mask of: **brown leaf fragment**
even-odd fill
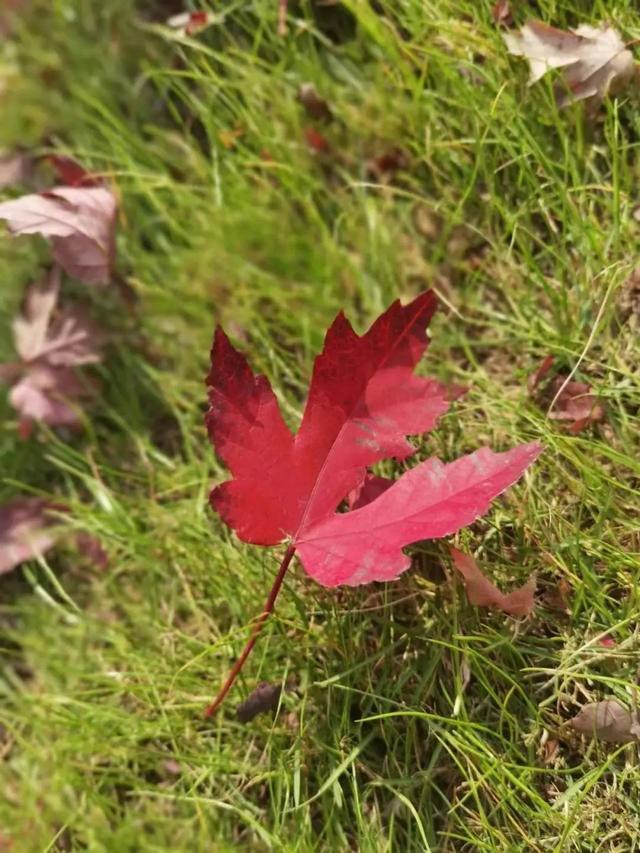
[[[332,112],[326,100],[320,96],[313,83],[302,83],[299,89],[297,98],[310,118],[317,121],[330,121],[333,117]]]
[[[570,722],[574,729],[580,734],[601,740],[610,743],[625,743],[635,741],[640,735],[635,717],[630,710],[621,705],[615,698],[587,704],[581,710]]]
[[[236,715],[239,722],[244,723],[249,722],[259,714],[265,713],[276,709],[279,702],[283,687],[281,683],[261,682],[236,709]]]
[[[603,403],[597,396],[591,393],[591,387],[586,383],[571,381],[567,382],[563,376],[557,376],[551,384],[551,390],[554,397],[559,391],[553,410],[549,412],[549,417],[554,420],[571,421],[570,432],[577,433],[588,426],[604,419],[605,412]]]
[[[0,507],[0,574],[8,572],[23,562],[42,555],[55,543],[56,535],[49,527],[53,520],[47,515],[47,509],[51,509],[51,504],[40,498],[27,497],[16,499]]]
[[[529,393],[532,394],[545,376],[546,376],[553,365],[555,360],[553,355],[548,354],[542,361],[534,373],[530,375],[527,381],[527,385]]]
[[[572,31],[562,31],[535,19],[526,23],[517,34],[508,33],[503,36],[510,54],[526,57],[530,65],[530,85],[536,82],[550,69],[562,69],[555,91],[557,103],[562,107],[579,100],[593,99],[598,103],[612,90],[618,89],[630,81],[635,72],[633,54],[627,49],[618,32],[606,23],[596,27],[584,23]]]
[[[115,254],[115,235],[116,199],[112,192],[104,187],[57,187],[45,193],[26,195],[0,204],[0,218],[6,220],[10,232],[16,235],[37,233],[51,240],[55,259],[69,275],[89,284],[103,284],[109,281]]]
[[[509,0],[497,0],[492,7],[491,13],[494,23],[499,26],[510,27],[513,23],[513,17],[510,5]]]
[[[534,595],[536,588],[535,575],[531,577],[523,586],[507,594],[502,592],[486,577],[477,564],[474,558],[450,546],[450,551],[454,566],[464,578],[468,600],[472,605],[491,607],[501,610],[512,616],[525,616],[531,614],[534,608]]]

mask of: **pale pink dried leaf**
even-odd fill
[[[581,710],[570,722],[573,727],[578,733],[612,743],[620,743],[631,742],[636,739],[634,715],[614,698],[587,704]]]
[[[495,586],[480,569],[473,557],[458,550],[454,547],[450,547],[453,564],[463,577],[469,602],[474,605],[497,608],[513,616],[527,616],[533,611],[535,603],[534,598],[536,587],[535,576],[530,577],[524,585],[509,593],[504,593]]]
[[[26,561],[42,555],[54,544],[56,537],[55,531],[50,528],[51,518],[47,516],[47,511],[51,506],[46,500],[30,497],[17,499],[0,507],[0,574],[11,570]]]
[[[15,318],[13,324],[13,331],[16,350],[24,361],[32,361],[39,357],[48,335],[50,322],[58,300],[60,284],[60,272],[58,267],[54,267],[50,273],[39,282],[30,286],[27,291],[24,302],[22,314]]]
[[[80,422],[78,407],[73,402],[88,392],[86,384],[82,383],[72,369],[64,367],[52,367],[42,364],[37,364],[30,367],[25,376],[10,390],[9,399],[11,404],[23,419],[45,423],[51,426],[62,426],[77,427]]]
[[[54,267],[50,274],[42,281],[28,288],[21,315],[14,320],[13,327],[16,348],[23,361],[28,363],[43,362],[51,366],[64,366],[69,367],[98,362],[100,358],[101,337],[95,328],[79,308],[66,308],[56,313],[60,282],[60,272],[58,267]]]
[[[116,198],[106,187],[56,187],[50,192],[23,196],[0,204],[0,218],[5,219],[12,234],[40,234],[52,240],[54,257],[69,275],[90,284],[106,283],[109,279],[115,253],[115,230]]]
[[[613,86],[627,83],[634,74],[634,62],[632,52],[627,50],[618,32],[613,28],[604,24],[597,27],[582,25],[571,31],[564,31],[534,20],[524,25],[519,33],[503,35],[510,53],[527,58],[530,64],[530,84],[537,82],[549,69],[563,69],[556,90],[556,97],[560,106],[564,106],[572,102],[592,98],[599,100],[605,97]]]

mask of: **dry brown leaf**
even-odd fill
[[[611,743],[619,743],[632,742],[640,737],[640,729],[633,713],[622,705],[614,698],[585,705],[577,715],[570,720],[572,726],[578,733]]]
[[[525,584],[510,593],[506,594],[497,588],[484,574],[478,566],[474,558],[450,546],[450,551],[454,566],[464,578],[467,595],[470,603],[474,605],[491,607],[499,609],[513,616],[525,616],[531,614],[534,608],[534,596],[536,588],[535,576],[531,576]]]
[[[550,418],[556,420],[571,421],[570,432],[578,433],[588,426],[604,419],[605,414],[604,405],[597,396],[591,393],[591,386],[585,383],[572,381],[565,383],[565,377],[559,376],[551,384],[551,390],[554,396],[559,390],[560,392],[553,409],[549,414]]]
[[[634,73],[635,65],[632,52],[627,49],[618,32],[606,23],[596,27],[584,23],[572,31],[564,31],[550,26],[539,21],[533,20],[524,25],[519,33],[503,35],[510,54],[526,57],[530,64],[530,85],[536,82],[550,69],[562,69],[560,79],[556,88],[556,98],[560,107],[579,100],[594,99],[599,102],[613,89],[619,88],[629,82]]]
[[[540,383],[546,376],[553,365],[555,360],[554,355],[548,354],[541,362],[535,372],[528,377],[527,384],[529,393],[532,394]]]

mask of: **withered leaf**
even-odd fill
[[[550,418],[556,420],[571,421],[570,431],[576,433],[588,426],[604,419],[605,414],[604,405],[597,396],[591,393],[591,387],[586,383],[570,381],[565,384],[565,377],[557,376],[551,386],[553,394],[560,392],[553,409],[549,414]]]
[[[104,187],[57,187],[48,192],[23,196],[0,204],[0,218],[5,219],[12,234],[40,234],[51,239],[54,258],[69,275],[89,284],[103,284],[109,281],[115,254],[115,235],[116,199],[112,192]]]
[[[278,705],[283,688],[281,683],[272,683],[264,681],[260,683],[241,704],[237,706],[236,715],[239,722],[246,723],[250,721],[258,715],[276,709]]]
[[[12,405],[21,416],[20,432],[24,436],[28,435],[30,423],[34,421],[44,422],[52,426],[77,426],[79,422],[78,408],[73,403],[91,392],[88,383],[81,380],[73,368],[100,360],[101,337],[86,317],[76,308],[57,309],[60,281],[59,270],[55,267],[47,277],[27,289],[22,313],[14,322],[13,327],[16,349],[22,361],[0,366],[0,379],[14,383],[9,396]]]
[[[55,313],[59,297],[60,277],[58,268],[54,268],[43,280],[29,287],[24,300],[22,314],[13,321],[13,328],[16,350],[24,362],[42,360],[53,366],[73,366],[99,362],[100,356],[101,336],[79,309],[68,307]]]
[[[55,542],[56,536],[51,527],[52,520],[46,511],[52,507],[47,501],[39,498],[28,497],[16,499],[0,507],[0,574],[8,572],[23,562],[44,554]]]
[[[535,576],[531,577],[523,586],[507,594],[498,589],[484,574],[472,556],[462,553],[454,547],[450,547],[453,564],[463,577],[469,602],[474,605],[491,607],[499,609],[513,616],[527,616],[534,610],[534,596],[536,588]]]
[[[612,90],[619,88],[630,81],[635,67],[632,53],[627,49],[618,32],[606,23],[596,27],[586,24],[581,25],[574,30],[564,31],[550,26],[540,21],[532,20],[525,24],[518,33],[503,35],[510,53],[525,57],[530,63],[530,85],[536,82],[550,69],[562,69],[560,79],[555,89],[557,102],[561,107],[580,100],[593,99],[598,103]]]
[[[632,742],[640,737],[640,729],[633,713],[614,698],[587,704],[581,710],[570,722],[573,727],[578,733],[611,743],[621,743]]]

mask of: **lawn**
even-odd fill
[[[98,537],[109,558],[106,567],[86,559],[68,536],[57,548],[1,577],[0,850],[184,851],[631,851],[639,848],[638,747],[581,738],[568,722],[588,702],[614,697],[633,708],[638,674],[640,422],[638,249],[640,234],[640,117],[637,82],[588,116],[582,104],[558,110],[549,79],[527,88],[527,63],[508,54],[487,0],[346,0],[336,4],[289,0],[288,33],[279,35],[277,0],[219,0],[211,27],[184,37],[161,23],[182,6],[169,0],[32,0],[0,44],[1,150],[67,154],[106,177],[119,197],[117,275],[109,288],[64,281],[65,293],[84,302],[108,333],[107,357],[91,371],[100,388],[77,432],[39,427],[22,440],[5,390],[0,389],[0,503],[28,493],[66,502],[72,528]],[[418,447],[417,458],[453,459],[486,444],[496,450],[539,439],[545,453],[487,515],[452,538],[505,591],[537,574],[536,612],[523,620],[470,605],[443,540],[413,546],[413,567],[394,583],[323,589],[294,565],[256,649],[226,703],[211,720],[202,715],[241,649],[271,585],[284,549],[243,545],[208,506],[209,487],[227,476],[204,431],[205,379],[214,325],[220,322],[272,383],[289,423],[298,424],[313,363],[327,326],[341,308],[361,333],[396,298],[409,299],[431,286],[440,298],[427,360],[429,375],[470,388]],[[558,373],[589,384],[604,404],[605,418],[577,433],[548,416],[548,402],[527,392],[527,379],[549,354]],[[51,257],[43,239],[1,236],[0,361],[14,359],[11,325],[26,287]],[[635,1],[513,0],[517,25],[534,16],[561,27],[611,20],[629,42],[640,37]],[[234,710],[260,681],[289,683],[278,712],[240,724]],[[310,82],[330,107],[332,121],[311,117],[297,95]],[[18,185],[3,188],[3,199],[31,191]],[[400,473],[406,465],[386,462],[381,471]]]

